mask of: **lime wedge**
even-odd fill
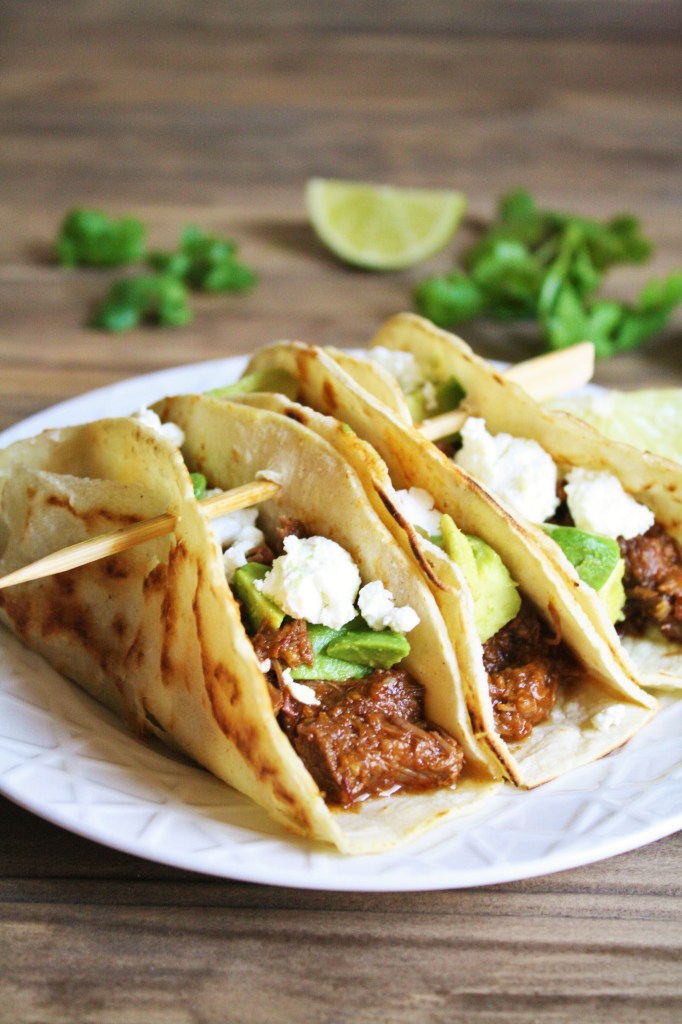
[[[682,420],[682,388],[637,389],[631,392],[607,391],[566,398],[556,398],[546,403],[552,408],[565,410],[585,420],[610,439],[626,443],[682,463],[682,432],[679,427]]]
[[[309,218],[320,240],[341,260],[366,269],[393,270],[410,267],[428,258],[444,247],[456,231],[465,209],[466,199],[461,193],[449,190],[407,189],[382,185],[314,178],[307,182],[305,197]]]

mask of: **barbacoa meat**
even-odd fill
[[[294,619],[286,622],[277,629],[267,624],[262,625],[258,631],[252,638],[253,646],[259,661],[274,660],[282,660],[289,668],[294,668],[302,664],[312,665],[314,660],[314,652],[307,631],[305,619]]]
[[[560,682],[569,680],[575,671],[575,664],[569,650],[553,635],[532,606],[524,601],[518,614],[483,645],[484,666],[488,674],[490,695],[498,734],[507,742],[514,742],[527,738],[536,724],[547,719],[555,703],[557,688]]]
[[[464,752],[456,741],[425,720],[423,702],[423,688],[402,669],[375,670],[367,678],[342,682],[318,681],[310,683],[320,703],[316,705],[303,704],[287,694],[279,719],[294,747],[330,804],[346,807],[373,795],[401,790],[414,793],[454,785],[462,769]]]
[[[627,540],[619,538],[621,553],[625,563],[624,587],[626,596],[624,631],[633,634],[642,634],[649,623],[657,626],[666,638],[675,641],[682,641],[682,553],[680,547],[661,525],[656,523],[646,533]]]

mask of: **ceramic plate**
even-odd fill
[[[603,759],[529,793],[505,787],[472,814],[441,826],[408,846],[387,854],[350,858],[287,835],[255,805],[191,763],[131,735],[107,712],[0,628],[0,792],[40,816],[84,837],[141,857],[182,868],[240,880],[315,889],[370,891],[429,890],[506,882],[587,864],[649,843],[682,828],[682,701],[668,704],[629,744]],[[73,399],[33,416],[0,435],[1,446],[44,429],[130,412],[167,394],[203,390],[237,379],[246,360],[239,358],[179,367],[126,381]]]

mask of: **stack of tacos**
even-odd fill
[[[184,455],[157,430],[133,419],[106,420],[17,442],[0,454],[1,573],[5,574],[62,546],[168,511],[176,518],[172,534],[74,570],[0,592],[1,620],[58,669],[120,715],[140,734],[151,734],[183,752],[256,801],[288,829],[351,853],[383,850],[477,801],[495,788],[495,766],[471,732],[458,665],[432,595],[373,510],[355,473],[334,448],[299,424],[272,413],[205,398],[171,399],[159,409],[185,431]],[[351,604],[340,618],[306,624],[296,607],[271,629],[256,630],[244,593],[233,585],[238,572],[260,565],[263,577],[296,548],[312,542],[314,560],[324,558],[323,544],[332,545],[338,574],[351,576],[350,592],[340,576],[332,581]],[[218,538],[235,540],[234,522],[214,531],[200,511],[187,466],[214,487],[228,488],[264,475],[280,484],[278,497],[257,509],[259,536],[251,546],[249,563],[231,543],[223,554]],[[357,619],[357,588],[371,584],[388,605],[388,619],[409,632],[383,628],[358,659],[369,628]],[[308,662],[327,649],[343,632],[349,615],[344,658],[325,657],[336,673],[331,684],[318,683]],[[234,572],[232,587],[225,574],[226,558]]]
[[[576,596],[573,580],[545,555],[532,530],[508,512],[440,450],[354,381],[330,354],[316,347],[294,342],[271,345],[256,354],[245,372],[250,376],[276,370],[297,381],[300,404],[280,396],[246,396],[243,401],[269,405],[336,443],[361,476],[378,513],[422,573],[439,605],[463,673],[465,695],[474,730],[495,756],[502,771],[518,784],[531,787],[604,754],[620,744],[648,718],[657,703],[644,692],[616,637],[592,622]],[[373,463],[356,449],[356,435],[368,441],[376,454]],[[346,430],[336,430],[327,416],[346,424]]]
[[[595,593],[585,586],[554,540],[494,496],[416,429],[413,420],[433,404],[434,388],[421,388],[416,407],[382,367],[301,343],[282,342],[263,348],[251,361],[242,384],[208,395],[173,396],[158,403],[147,423],[127,417],[46,433],[0,452],[0,571],[3,575],[67,544],[170,511],[175,524],[169,535],[64,574],[0,591],[0,619],[59,670],[126,719],[130,726],[184,752],[255,801],[291,831],[353,854],[388,849],[451,815],[477,806],[505,778],[522,787],[533,787],[608,753],[631,737],[655,713],[656,700],[646,691]],[[197,486],[227,490],[263,477],[276,483],[277,497],[212,525],[201,511]],[[467,350],[458,373],[435,352],[424,364],[437,388],[436,406],[463,400],[472,415],[484,415],[476,401],[479,361]],[[413,354],[399,318],[379,332],[378,347]],[[483,363],[493,396],[517,392]]]

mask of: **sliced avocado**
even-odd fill
[[[521,599],[514,581],[499,555],[479,537],[463,533],[449,515],[443,515],[440,522],[441,536],[429,538],[444,550],[447,555],[462,571],[474,599],[474,614],[479,638],[485,642],[516,615],[521,605]]]
[[[497,552],[479,537],[467,535],[475,559],[478,576],[478,592],[474,600],[474,614],[479,637],[483,643],[515,617],[521,606],[521,597],[508,569]]]
[[[469,539],[456,525],[451,517],[446,514],[441,517],[440,524],[443,549],[449,558],[458,565],[465,577],[474,598],[478,596],[479,587],[477,563]]]
[[[410,644],[404,635],[389,629],[378,631],[367,629],[348,632],[328,644],[326,651],[328,655],[373,668],[389,668],[403,660],[410,653]]]
[[[614,539],[584,531],[574,527],[546,523],[541,524],[543,529],[561,548],[568,559],[574,566],[581,580],[596,590],[606,605],[612,621],[618,621],[622,616],[622,610],[625,603],[625,594],[622,583],[625,568],[618,543]]]
[[[316,654],[312,666],[303,664],[291,669],[291,675],[294,680],[321,680],[342,681],[355,678],[362,678],[370,674],[372,668],[322,654]]]
[[[427,418],[442,414],[458,407],[467,393],[455,377],[451,377],[441,382],[434,382],[435,396],[435,406],[427,402],[423,386],[406,397],[406,401],[414,422],[421,422]]]
[[[228,398],[258,392],[280,393],[292,400],[297,399],[299,392],[298,383],[294,377],[285,370],[277,368],[268,368],[244,376],[233,384],[210,390],[205,393],[211,397]]]
[[[347,679],[364,677],[371,671],[367,663],[359,665],[341,658],[327,655],[328,645],[347,634],[348,626],[336,629],[319,624],[307,624],[307,631],[314,653],[314,661],[312,666],[302,665],[292,669],[292,679],[297,680],[309,680],[322,679],[336,681],[343,681]]]
[[[251,562],[240,567],[235,571],[232,581],[233,588],[245,607],[251,626],[256,632],[264,622],[276,629],[280,628],[286,613],[257,589],[254,584],[256,580],[262,580],[270,570],[269,566],[255,562]]]

